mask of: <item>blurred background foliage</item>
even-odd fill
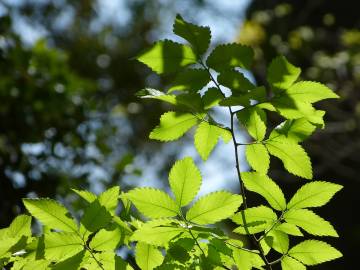
[[[160,143],[152,142],[147,139],[149,131],[157,124],[159,116],[166,108],[156,102],[141,102],[133,94],[146,85],[159,88],[166,86],[167,77],[162,80],[131,58],[157,38],[165,37],[177,12],[193,22],[206,22],[218,32],[214,40],[221,40],[221,33],[231,40],[251,45],[256,50],[256,61],[252,74],[258,84],[265,84],[266,67],[275,55],[284,54],[293,64],[302,68],[302,79],[319,81],[327,84],[342,97],[339,101],[322,102],[321,106],[328,111],[326,116],[327,128],[316,133],[305,145],[313,161],[315,179],[334,181],[346,186],[331,204],[320,213],[334,223],[341,237],[333,243],[344,252],[345,258],[332,263],[331,269],[353,269],[357,258],[357,248],[360,242],[360,227],[355,207],[360,204],[360,168],[360,18],[356,13],[360,6],[357,2],[315,0],[299,1],[262,0],[244,1],[241,5],[226,1],[170,1],[142,0],[130,1],[60,0],[1,0],[0,5],[0,227],[6,226],[22,209],[21,198],[31,196],[55,197],[76,207],[80,204],[69,191],[70,187],[83,188],[99,191],[116,183],[124,187],[139,184],[138,179],[166,178],[169,167],[186,143],[186,139],[166,147],[166,152]],[[301,185],[282,171],[281,165],[274,160],[271,174],[284,188],[287,195]],[[224,21],[233,25],[236,32],[224,31]],[[277,124],[279,119],[271,119],[272,123]],[[225,168],[228,163],[218,160]],[[315,269],[328,269],[326,265]]]

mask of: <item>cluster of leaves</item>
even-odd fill
[[[173,196],[159,189],[143,187],[119,194],[119,188],[115,187],[97,196],[87,191],[73,190],[89,203],[78,224],[58,202],[47,199],[24,199],[25,208],[43,224],[43,233],[39,237],[31,236],[30,227],[31,217],[21,215],[7,228],[0,231],[1,248],[0,258],[3,265],[9,265],[14,269],[66,269],[238,269],[272,269],[272,265],[279,263],[283,270],[301,269],[341,257],[341,253],[325,242],[313,239],[301,241],[295,238],[304,237],[304,233],[317,236],[339,236],[331,224],[309,209],[325,205],[342,187],[337,184],[321,181],[312,181],[304,185],[287,201],[280,187],[267,175],[270,165],[270,155],[280,159],[288,172],[296,176],[312,180],[311,161],[300,143],[312,134],[316,128],[324,126],[323,116],[325,112],[314,108],[313,103],[325,99],[338,97],[327,87],[318,83],[307,81],[296,82],[300,74],[300,69],[292,65],[282,56],[275,58],[268,68],[267,79],[270,87],[256,86],[243,75],[242,70],[251,68],[253,53],[252,48],[237,44],[218,45],[204,61],[210,42],[211,33],[209,28],[194,25],[177,16],[174,26],[174,33],[187,41],[189,46],[167,40],[157,42],[149,49],[141,54],[138,59],[159,74],[177,73],[175,80],[166,93],[153,89],[145,89],[138,94],[142,97],[156,99],[172,104],[175,109],[161,116],[159,125],[150,133],[150,138],[162,141],[177,140],[193,127],[197,125],[194,137],[195,148],[204,161],[208,158],[220,138],[226,143],[232,140],[235,150],[236,167],[241,187],[240,195],[224,191],[216,191],[199,198],[194,203],[202,182],[200,171],[190,157],[177,161],[169,172],[169,184]],[[212,116],[216,107],[228,107],[231,125],[217,123]],[[246,145],[246,158],[253,171],[240,173],[238,154],[239,145]],[[135,250],[135,262],[127,263],[115,253],[122,245]],[[272,130],[268,130],[266,118],[268,113],[277,113],[286,119]],[[234,124],[240,124],[253,140],[249,143],[238,143]],[[264,205],[250,206],[246,199],[246,192],[254,192],[264,198]],[[229,221],[236,225],[231,235],[215,225],[221,221]],[[141,221],[129,210],[132,204],[146,219]],[[119,216],[114,214],[120,197],[122,204],[122,211]],[[250,245],[243,241],[247,236],[254,243]],[[269,257],[273,258],[277,254],[278,258],[270,262]],[[223,92],[226,87],[232,93]]]

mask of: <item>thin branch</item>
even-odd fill
[[[205,258],[206,256],[206,255],[204,251],[201,247],[200,244],[197,239],[193,234],[191,230],[191,226],[188,225],[190,225],[189,223],[181,212],[180,212],[178,216],[185,222],[186,226],[187,230],[188,228],[189,233],[202,253]],[[222,268],[229,270],[231,270],[231,269],[224,265],[221,265]]]
[[[258,243],[259,242],[266,237],[267,234],[282,220],[284,215],[286,212],[286,210],[282,211],[282,212],[279,218],[274,222],[270,228],[266,230],[262,236],[258,239]]]
[[[268,263],[271,265],[273,265],[278,263],[281,262],[281,261],[286,254],[283,254],[281,257],[271,262]]]
[[[102,270],[105,270],[105,267],[104,269],[102,263],[98,260],[97,259],[93,253],[91,249],[90,247],[89,249],[89,247],[85,245],[86,250],[89,251],[89,252],[91,256]]]
[[[230,105],[228,108],[230,115],[231,119],[230,126],[230,130],[234,147],[235,159],[236,165],[236,169],[240,186],[240,196],[242,197],[243,201],[243,207],[245,211],[248,208],[247,203],[244,184],[241,178],[240,164],[239,159],[238,150],[237,148],[239,144],[236,140],[236,138],[234,126],[234,115],[239,111],[233,111]],[[244,221],[244,226],[247,233],[247,234],[251,235],[252,238],[254,243],[258,248],[259,249],[261,258],[264,260],[266,269],[268,270],[272,270],[271,263],[270,265],[263,250],[259,242],[255,236],[255,235],[249,233],[247,226],[246,219],[243,211],[242,213],[242,217]],[[200,60],[199,64],[203,66],[207,71],[209,75],[211,80],[222,94],[225,98],[225,95],[221,89],[219,84],[218,83],[214,78],[211,73],[210,69]]]

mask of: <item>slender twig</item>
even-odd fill
[[[91,256],[102,270],[106,270],[103,267],[103,266],[99,260],[98,261],[94,254],[92,250],[89,246],[89,241],[84,239],[85,233],[86,235],[87,229],[83,235],[79,234],[81,233],[77,231],[75,231],[78,236],[80,237],[84,244],[84,248],[89,252]]]
[[[266,237],[269,232],[282,220],[284,215],[286,212],[286,210],[282,211],[282,212],[280,216],[277,220],[273,222],[272,226],[264,232],[264,234],[258,239],[258,243],[259,242]]]
[[[234,247],[238,249],[244,250],[244,251],[256,254],[259,254],[259,251],[248,249],[234,244],[229,242],[225,241],[226,244],[230,246]]]
[[[239,144],[236,139],[234,124],[234,116],[239,111],[233,111],[230,105],[228,108],[231,119],[230,126],[230,130],[234,147],[235,159],[236,165],[236,169],[240,186],[240,195],[243,200],[243,206],[244,210],[248,209],[244,183],[241,178],[240,162],[239,161],[238,148]],[[260,251],[260,255],[264,262],[267,270],[272,270],[271,264],[269,263],[263,250],[258,240],[254,234],[250,234],[248,230],[245,216],[242,210],[242,217],[244,221],[244,226],[247,234],[251,235],[254,243]],[[221,89],[219,84],[214,78],[211,73],[210,69],[206,66],[202,60],[198,63],[205,68],[208,73],[211,80],[225,98],[225,95]]]
[[[92,248],[89,248],[86,244],[85,246],[86,250],[89,251],[89,252],[91,256],[102,270],[105,270],[103,267],[102,263],[97,259],[91,249]]]
[[[191,230],[191,225],[186,219],[181,211],[180,210],[178,217],[180,217],[185,223],[187,229],[192,238],[195,242],[195,243],[198,247],[202,253],[205,258],[206,256],[206,255],[204,251],[201,247],[200,244],[197,239],[193,234]],[[231,269],[224,265],[220,265],[220,267],[225,268],[223,269],[231,270]]]
[[[282,260],[285,255],[286,257],[286,254],[283,254],[281,257],[271,262],[268,263],[271,265],[273,265],[278,263],[282,261],[280,260]]]

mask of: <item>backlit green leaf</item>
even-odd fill
[[[304,149],[299,145],[290,140],[284,138],[276,139],[271,139],[266,141],[266,146],[270,154],[280,159],[283,163],[286,170],[295,175],[302,177],[306,179],[312,179],[312,168],[310,159]]]
[[[10,238],[20,237],[24,235],[25,236],[31,236],[31,217],[27,215],[19,215],[13,220],[7,230],[7,232],[6,236]]]
[[[250,90],[255,88],[255,86],[241,73],[235,70],[227,70],[225,71],[220,73],[220,74],[217,79],[220,84],[230,89],[233,93],[233,94],[238,93],[246,93]]]
[[[154,139],[162,141],[169,141],[176,140],[182,136],[192,127],[197,124],[198,120],[197,116],[189,113],[185,113],[167,112],[161,116],[160,120],[160,124],[151,131],[149,138]]]
[[[252,101],[256,101],[260,103],[255,107],[260,108],[265,107],[264,104],[266,103],[264,103],[267,99],[267,95],[265,87],[261,86],[253,89],[249,92],[245,94],[239,94],[238,96],[234,96],[234,95],[227,98],[226,98],[219,103],[222,106],[236,106],[240,105],[245,107],[250,106],[251,102]],[[275,108],[272,109],[275,110]]]
[[[207,122],[202,122],[198,127],[195,134],[194,139],[194,144],[197,150],[201,157],[204,161],[207,160],[210,154],[216,145],[220,136],[226,142],[228,142],[231,138],[231,134],[229,131],[219,127],[215,125],[210,124]]]
[[[99,203],[103,206],[113,215],[114,215],[118,204],[118,199],[120,190],[119,186],[114,186],[101,193],[99,196]]]
[[[258,254],[235,248],[233,250],[233,257],[237,267],[242,270],[251,270],[255,268],[256,269],[264,269],[261,267],[265,264],[261,258]]]
[[[137,60],[145,64],[155,72],[161,74],[166,73],[170,73],[178,71],[184,67],[192,64],[196,63],[197,59],[192,49],[188,46],[181,44],[168,40],[163,40],[155,43],[148,49],[144,52],[137,56]]]
[[[248,107],[250,108],[245,108],[241,110],[241,111],[237,113],[237,116],[242,125],[246,128],[248,132],[255,140],[260,141],[264,139],[266,132],[266,114],[262,109],[255,107]]]
[[[145,188],[136,188],[130,191],[125,195],[136,207],[141,213],[147,217],[152,218],[172,217],[178,215],[179,211],[179,207],[175,201],[166,193],[161,190],[152,188],[148,188],[144,187]]]
[[[145,243],[140,242],[136,244],[135,253],[135,259],[138,266],[143,270],[151,270],[155,268],[160,265],[163,261],[164,259],[162,253],[156,247],[149,245]]]
[[[23,199],[24,204],[27,209],[33,216],[39,220],[45,225],[51,228],[66,231],[77,231],[77,225],[73,219],[69,217],[69,214],[66,208],[62,205],[54,200],[44,198],[42,199]]]
[[[277,216],[275,212],[271,208],[264,206],[254,207],[248,208],[237,213],[230,219],[234,222],[240,226],[233,231],[240,234],[252,234],[260,232],[265,230],[272,226],[273,223],[277,220]]]
[[[311,211],[306,209],[294,209],[290,210],[284,214],[284,219],[289,223],[299,226],[307,232],[314,235],[321,236],[331,236],[338,237],[338,234],[330,223],[322,218]]]
[[[301,263],[299,261],[292,258],[288,256],[284,256],[281,261],[281,264],[282,270],[306,270],[306,267]]]
[[[120,228],[116,227],[109,229],[100,229],[92,239],[89,245],[91,248],[97,251],[114,250],[118,245],[121,239],[122,235]]]
[[[325,99],[334,98],[338,98],[339,96],[334,93],[331,89],[321,83],[309,81],[303,81],[296,83],[286,90],[287,95],[291,97],[291,98],[299,101],[312,103]]]
[[[270,230],[264,239],[267,244],[268,245],[278,252],[282,254],[286,254],[289,248],[289,239],[288,235],[283,232],[275,230]]]
[[[199,190],[201,185],[201,175],[199,170],[191,158],[188,157],[183,159],[176,162],[172,168],[169,175],[169,181],[171,189],[175,196],[175,198],[179,206],[184,206],[191,202],[195,197]]]
[[[250,47],[239,44],[234,43],[230,44],[218,45],[211,53],[208,58],[206,62],[209,67],[217,71],[221,71],[225,69],[230,69],[236,67],[244,68],[249,69],[252,63],[254,55],[253,51]]]
[[[296,259],[306,265],[315,265],[342,257],[342,254],[337,250],[328,244],[324,242],[315,240],[306,240],[297,245],[290,249],[288,254],[292,257]]]
[[[29,261],[25,263],[21,270],[35,270],[33,269],[40,270],[46,270],[50,268],[48,267],[51,262],[47,260],[41,259],[42,260]],[[16,267],[15,269],[14,265],[12,269],[16,270]]]
[[[304,141],[307,138],[315,131],[316,127],[316,126],[312,124],[305,118],[298,118],[300,119],[288,120],[287,120],[283,122],[272,131],[269,137],[270,139],[281,138],[285,137],[287,139],[292,141],[296,143]]]
[[[168,93],[170,93],[176,90],[177,91],[183,91],[196,92],[200,90],[207,85],[210,80],[210,79],[209,75],[207,71],[203,69],[188,69],[179,73],[174,80],[171,85],[173,85],[168,89]]]
[[[165,226],[158,227],[154,227],[146,226],[142,227],[134,232],[130,239],[133,241],[138,241],[153,245],[160,246],[164,246],[168,245],[169,241],[171,240],[180,234],[184,233],[186,229],[177,227],[169,226],[163,225]]]
[[[288,204],[288,209],[297,209],[311,207],[319,207],[324,205],[329,202],[332,197],[339,191],[343,188],[342,186],[337,184],[321,181],[313,181],[315,182],[308,183],[304,185],[297,191]]]
[[[76,270],[80,269],[80,266],[82,262],[85,258],[86,257],[85,253],[86,254],[85,250],[83,250],[78,253],[74,255],[73,256],[59,262],[52,266],[51,270]],[[97,269],[99,268],[96,268],[93,270]],[[92,270],[94,269],[90,269],[88,270]],[[98,266],[99,265],[95,266],[98,267]]]
[[[275,58],[274,58],[268,68],[267,77],[268,82],[273,86],[277,88],[283,89],[287,89],[288,88],[296,81],[299,76],[301,72],[300,68],[296,67],[287,61],[287,59],[283,56],[279,56]]]
[[[94,232],[99,229],[104,227],[110,222],[112,217],[110,213],[105,207],[106,206],[101,205],[98,199],[94,201],[85,209],[85,210],[80,222],[88,231]],[[117,200],[118,196],[115,199]]]
[[[222,93],[218,88],[212,87],[210,87],[202,97],[202,100],[204,105],[204,109],[208,110],[209,109],[213,107],[218,105],[219,103],[224,97]]]
[[[282,231],[283,232],[290,235],[297,236],[303,236],[302,232],[300,230],[296,225],[284,222],[274,228],[274,230]]]
[[[285,198],[283,193],[277,184],[271,179],[266,175],[256,172],[244,172],[240,174],[246,189],[257,193],[264,197],[273,208],[277,210],[286,210],[286,203]]]
[[[96,201],[97,196],[93,193],[89,191],[85,190],[79,190],[72,188],[74,189],[70,189],[73,191],[77,194],[82,198],[88,202],[90,203],[94,201],[95,199]]]
[[[238,195],[225,191],[217,191],[204,196],[199,199],[188,211],[186,215],[186,219],[192,222],[200,224],[211,224],[227,218],[233,215],[237,210],[242,203],[242,197]]]
[[[211,32],[209,27],[200,26],[190,23],[186,21],[178,14],[176,17],[175,22],[173,28],[173,32],[177,35],[183,38],[189,42],[193,48],[196,54],[200,55],[206,52],[209,46],[211,38]]]
[[[45,258],[51,260],[63,260],[72,256],[83,250],[84,243],[79,235],[75,233],[67,232],[52,232],[50,233],[46,233],[44,238],[45,246]]]
[[[245,155],[246,153],[246,158],[249,164],[254,170],[264,174],[266,174],[269,168],[270,162],[270,157],[268,152],[266,148],[263,144],[257,143],[253,144],[250,144],[246,146],[246,150]]]

